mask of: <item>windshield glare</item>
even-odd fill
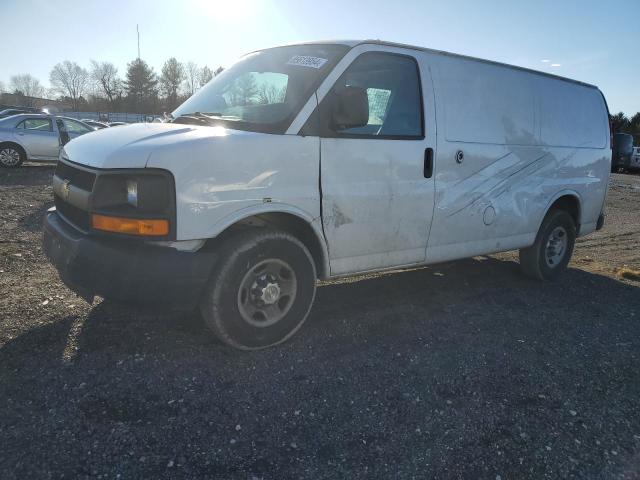
[[[341,45],[296,45],[265,50],[249,54],[217,76],[173,112],[174,117],[197,112],[216,117],[219,123],[228,123],[231,128],[261,131],[272,133],[284,133],[288,125],[309,97],[349,48]]]

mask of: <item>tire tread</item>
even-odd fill
[[[257,350],[277,345],[286,341],[294,335],[302,326],[307,318],[315,297],[315,289],[308,309],[302,321],[290,332],[284,337],[278,341],[268,345],[257,347],[251,347],[238,343],[226,330],[222,324],[220,310],[215,300],[220,296],[220,290],[224,284],[222,280],[224,273],[232,269],[239,256],[257,245],[262,241],[271,240],[280,240],[290,242],[297,245],[306,255],[313,270],[314,280],[316,276],[315,264],[309,251],[303,243],[296,237],[286,232],[271,229],[257,228],[249,228],[231,235],[223,242],[219,250],[219,260],[214,267],[200,305],[200,310],[205,323],[220,341],[228,345],[241,350]]]
[[[536,236],[534,244],[530,247],[519,250],[519,257],[521,269],[526,276],[539,280],[553,280],[557,275],[563,271],[570,260],[573,250],[576,234],[576,226],[569,212],[559,208],[554,208],[548,212],[543,221]],[[570,227],[567,233],[570,237],[570,241],[567,247],[567,254],[568,258],[565,264],[552,274],[545,272],[542,263],[545,260],[541,257],[546,246],[542,244],[544,240],[543,237],[550,225],[565,222]]]

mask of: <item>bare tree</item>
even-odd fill
[[[186,65],[185,72],[186,76],[185,81],[185,92],[188,97],[192,96],[196,92],[199,87],[199,78],[200,72],[199,67],[195,63],[190,61]]]
[[[227,93],[229,96],[229,106],[249,105],[261,102],[260,101],[259,97],[259,89],[253,73],[249,72],[239,76],[232,84]]]
[[[199,79],[200,87],[201,87],[207,84],[214,76],[213,72],[209,67],[205,65],[200,71],[199,75]]]
[[[66,60],[55,65],[50,73],[50,81],[55,91],[64,96],[68,96],[72,101],[74,110],[78,110],[79,101],[89,86],[89,74],[86,69],[81,68],[77,63]]]
[[[10,88],[13,92],[22,94],[26,97],[42,97],[45,93],[45,89],[36,78],[29,74],[18,74],[20,75],[15,75],[10,78]]]
[[[6,90],[4,82],[0,81],[0,93],[4,93]]]
[[[263,104],[268,104],[283,103],[285,98],[286,92],[286,85],[279,88],[277,86],[270,84],[263,84],[258,90],[257,94],[258,98],[258,103]]]
[[[91,62],[91,71],[90,76],[100,94],[107,98],[109,103],[113,104],[116,99],[121,96],[122,90],[122,83],[118,76],[118,70],[112,63],[106,62],[97,62],[93,60]]]
[[[166,98],[167,108],[172,111],[175,107],[177,102],[178,90],[181,84],[186,78],[184,66],[173,57],[166,61],[162,69],[160,79],[161,87]]]

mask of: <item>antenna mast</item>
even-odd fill
[[[137,39],[138,57],[138,61],[140,58],[140,43],[139,28],[138,24],[136,24],[137,35]]]

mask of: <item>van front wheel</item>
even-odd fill
[[[316,275],[315,265],[309,251],[298,239],[287,233],[269,230],[252,229],[230,237],[220,248],[219,261],[205,290],[200,307],[205,322],[221,341],[233,347],[245,350],[254,350],[276,345],[289,339],[304,323],[314,300]]]
[[[565,210],[551,210],[545,218],[536,237],[535,243],[530,247],[519,251],[520,264],[524,273],[528,276],[542,280],[552,280],[565,270],[570,260],[574,247],[576,235],[576,226],[571,216]]]

